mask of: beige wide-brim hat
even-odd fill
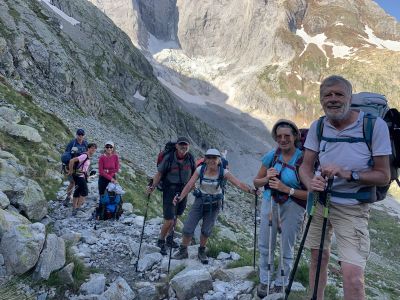
[[[291,126],[297,134],[297,139],[295,140],[300,140],[301,134],[296,124],[293,122],[289,120],[285,119],[279,119],[274,125],[272,129],[271,134],[274,140],[276,141],[276,131],[279,125],[285,124]]]

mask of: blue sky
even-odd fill
[[[377,3],[389,14],[393,16],[397,19],[398,22],[400,22],[400,0],[373,0]]]

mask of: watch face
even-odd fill
[[[354,181],[358,181],[360,178],[358,172],[353,171],[352,173],[352,177]]]

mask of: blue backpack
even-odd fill
[[[392,150],[392,155],[390,155],[390,166],[391,180],[389,184],[385,186],[373,187],[368,187],[360,189],[357,193],[348,193],[332,192],[332,196],[344,198],[354,198],[361,202],[369,203],[384,200],[388,190],[392,181],[395,180],[400,187],[400,182],[398,178],[398,169],[400,166],[400,113],[394,108],[390,109],[388,105],[386,97],[384,95],[366,92],[352,95],[352,99],[351,108],[357,109],[364,111],[363,126],[363,138],[329,138],[323,136],[324,116],[320,117],[317,124],[317,135],[319,143],[323,140],[327,142],[345,142],[349,143],[364,142],[366,143],[371,153],[371,158],[368,165],[373,166],[372,149],[372,139],[374,127],[377,117],[381,117],[388,125],[390,135]]]
[[[115,192],[111,192],[105,191],[105,193],[100,197],[100,201],[99,206],[96,210],[96,219],[99,220],[105,220],[113,218],[118,220],[122,213],[122,198],[120,194],[116,194]]]

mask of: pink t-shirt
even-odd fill
[[[119,159],[117,154],[113,154],[109,156],[108,156],[104,154],[100,156],[99,161],[99,170],[100,176],[101,176],[109,180],[111,180],[119,170]]]
[[[90,164],[90,159],[89,159],[87,154],[85,153],[78,156],[78,166],[77,171],[82,174],[79,175],[79,177],[85,177],[85,174],[88,172]]]

